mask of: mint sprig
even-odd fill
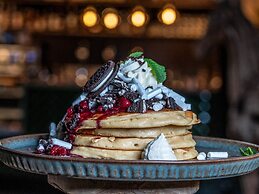
[[[255,149],[248,147],[243,149],[241,148],[240,147],[240,151],[242,155],[243,156],[248,156],[253,155],[257,153]]]
[[[135,52],[130,54],[129,57],[132,57],[137,58],[143,55],[143,52],[138,51],[140,52]]]
[[[151,59],[147,58],[144,58],[144,61],[146,61],[148,65],[151,69],[151,71],[153,75],[159,83],[163,83],[166,79],[166,72],[165,67],[159,64],[155,61]]]

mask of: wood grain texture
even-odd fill
[[[85,194],[83,193],[92,194],[102,194],[106,193],[119,194],[132,194],[136,193],[141,194],[180,194],[178,193],[185,194],[191,194],[196,193],[199,189],[199,181],[175,182],[133,182],[125,181],[117,182],[119,181],[96,180],[89,180],[75,179],[62,176],[48,175],[48,183],[57,189],[65,193],[74,194]]]

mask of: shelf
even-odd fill
[[[12,0],[13,3],[16,3],[20,5],[43,5],[50,6],[48,5],[57,6],[65,6],[69,5],[78,6],[84,6],[87,4],[89,4],[97,6],[104,6],[125,7],[131,7],[135,5],[140,4],[145,7],[152,8],[159,8],[163,7],[166,3],[171,3],[171,1],[169,0],[152,1],[148,0],[137,1],[127,0],[87,0],[89,1],[83,0],[36,0],[38,1],[32,0]],[[195,10],[199,9],[208,10],[215,9],[216,5],[218,4],[217,1],[213,0],[183,0],[185,1],[179,0],[174,0],[173,2],[177,9],[186,9]],[[11,0],[5,0],[5,2],[9,2]]]
[[[22,109],[18,108],[0,108],[0,120],[19,120],[23,119],[24,115],[24,113]]]
[[[0,99],[19,99],[23,97],[25,93],[24,89],[21,87],[0,87]]]

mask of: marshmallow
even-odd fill
[[[206,160],[206,153],[204,152],[200,152],[197,157],[198,160]]]

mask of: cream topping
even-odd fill
[[[143,159],[148,160],[177,160],[177,159],[170,145],[166,139],[163,133],[160,134],[160,135],[148,144],[146,148],[145,148],[142,157],[143,155]]]

